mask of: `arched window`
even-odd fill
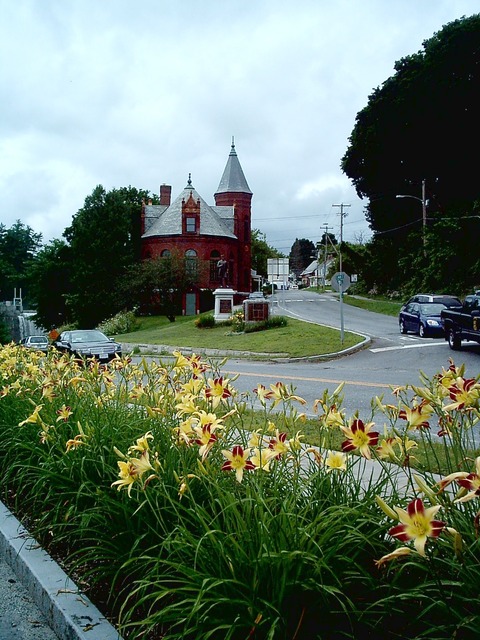
[[[191,277],[195,277],[197,273],[198,267],[197,253],[194,249],[190,249],[185,252],[185,260],[186,270],[187,274]]]
[[[171,255],[171,253],[169,249],[164,249],[161,253],[161,257],[164,258],[169,258]]]

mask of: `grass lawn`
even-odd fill
[[[346,304],[364,309],[370,311],[396,317],[398,316],[402,303],[385,299],[378,298],[374,299],[372,298],[354,297],[346,294],[343,299]]]
[[[164,316],[139,318],[139,329],[133,332],[116,336],[117,340],[123,343],[158,344],[182,347],[201,348],[275,354],[291,357],[306,357],[333,353],[361,343],[363,338],[356,334],[345,331],[343,345],[340,338],[340,331],[289,318],[287,326],[251,333],[233,333],[230,326],[199,329],[195,324],[196,317],[179,317],[172,324]]]

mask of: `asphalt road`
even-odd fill
[[[345,382],[345,407],[350,413],[358,409],[363,414],[369,411],[372,396],[384,394],[386,399],[391,393],[390,387],[420,382],[420,370],[429,376],[449,367],[449,357],[458,365],[465,363],[467,376],[473,377],[480,372],[480,345],[465,342],[461,351],[451,351],[444,338],[421,338],[417,336],[400,334],[397,318],[374,313],[343,304],[344,330],[358,332],[370,339],[369,344],[360,351],[325,361],[256,362],[239,359],[230,359],[223,370],[227,375],[241,374],[235,385],[241,391],[251,390],[259,383],[266,385],[279,380],[295,386],[298,394],[306,399],[310,408],[326,387],[332,392],[341,381]],[[340,328],[340,304],[337,296],[330,294],[318,294],[296,290],[277,293],[272,299],[273,313],[288,315],[312,322]]]

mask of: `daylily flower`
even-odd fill
[[[195,434],[194,427],[197,423],[197,419],[193,416],[189,416],[188,418],[180,422],[179,426],[174,429],[174,432],[178,441],[183,442],[190,446],[191,440]]]
[[[399,447],[399,439],[396,437],[389,437],[381,440],[379,445],[376,450],[376,454],[380,459],[385,460],[398,461],[399,458],[395,450],[395,446]]]
[[[270,385],[270,389],[272,393],[272,398],[274,399],[273,406],[274,407],[282,401],[297,401],[302,404],[306,404],[306,401],[302,398],[293,394],[291,389],[288,388],[283,382],[278,382]]]
[[[445,414],[439,417],[439,425],[440,429],[437,434],[440,437],[447,436],[451,436],[453,431],[452,427],[453,427],[455,423],[453,417],[449,414]]]
[[[223,377],[212,379],[208,379],[208,385],[205,389],[205,395],[207,399],[211,400],[214,408],[218,406],[220,402],[224,402],[228,400],[233,394],[232,390],[229,384],[229,380],[227,379],[224,380]]]
[[[400,523],[389,530],[389,535],[402,542],[406,542],[413,540],[415,548],[420,555],[425,556],[425,545],[428,537],[438,537],[445,526],[444,522],[434,520],[433,518],[440,508],[440,505],[433,506],[426,509],[421,499],[417,498],[408,505],[407,510],[398,507],[394,507],[400,521]]]
[[[240,445],[236,445],[231,452],[223,449],[222,454],[228,459],[221,467],[222,470],[235,470],[236,480],[240,483],[242,482],[244,470],[254,470],[255,466],[253,462],[248,459],[250,455],[250,449],[243,449]]]
[[[58,417],[56,421],[58,421],[57,422],[62,420],[66,423],[71,414],[72,416],[72,411],[70,407],[63,404],[61,408],[57,410]]]
[[[177,351],[173,351],[173,355],[177,358],[174,364],[174,369],[179,369],[188,368],[189,366],[189,361],[181,352]]]
[[[302,447],[302,443],[301,441],[305,436],[299,431],[293,436],[294,437],[289,439],[289,446],[291,451],[300,451]]]
[[[197,397],[200,393],[204,386],[204,380],[201,378],[195,378],[191,377],[189,381],[181,385],[182,393],[193,398]]]
[[[263,437],[261,433],[261,431],[257,430],[252,432],[251,431],[250,437],[248,443],[250,447],[257,448],[263,445]]]
[[[453,501],[456,503],[466,502],[480,496],[480,456],[475,459],[475,468],[476,472],[471,473],[465,472],[455,472],[445,477],[439,482],[440,490],[442,490],[449,484],[454,481],[462,488],[465,495],[462,495]]]
[[[200,446],[199,451],[199,455],[203,461],[217,440],[217,435],[213,432],[211,424],[206,424],[202,426],[197,424],[193,428],[196,436],[195,443]]]
[[[448,389],[450,397],[454,402],[444,407],[445,411],[464,409],[464,408],[478,405],[478,401],[480,396],[480,384],[474,379],[465,379],[459,376]]]
[[[338,410],[336,404],[333,404],[329,406],[325,405],[320,401],[316,401],[321,404],[324,410],[324,414],[319,416],[319,419],[322,424],[328,428],[332,428],[341,427],[345,426],[345,410]]]
[[[202,361],[200,356],[193,354],[190,356],[184,356],[177,351],[172,353],[176,356],[177,360],[174,366],[175,369],[189,368],[192,372],[192,376],[195,378],[202,373],[203,373],[211,367],[206,363]]]
[[[37,423],[42,424],[43,422],[40,416],[40,412],[43,407],[43,405],[37,405],[34,410],[32,414],[26,419],[18,424],[19,427],[29,423]]]
[[[82,433],[78,433],[73,439],[69,439],[66,443],[66,450],[67,454],[70,450],[74,449],[73,450],[77,449],[80,445],[85,445],[84,438],[86,438],[86,435]]]
[[[145,435],[141,437],[136,440],[136,444],[129,447],[128,452],[130,455],[135,451],[142,453],[149,450],[148,440],[152,440],[155,438],[150,430]]]
[[[48,384],[43,386],[42,391],[42,398],[46,400],[52,400],[55,396],[56,398],[55,388],[53,384]]]
[[[433,407],[427,400],[423,399],[418,405],[414,400],[412,407],[406,406],[398,412],[398,417],[406,421],[407,421],[407,429],[418,429],[429,428],[429,420],[434,411]]]
[[[255,468],[263,470],[269,472],[269,464],[271,460],[275,457],[275,453],[271,450],[265,448],[259,449],[258,448],[253,450],[250,460],[254,464]]]
[[[144,451],[140,457],[141,458],[131,458],[126,461],[118,461],[119,473],[120,479],[112,483],[111,487],[116,485],[118,490],[127,486],[129,498],[131,494],[131,489],[135,481],[140,480],[145,471],[154,470],[150,463],[148,451]]]
[[[194,401],[193,397],[188,396],[184,396],[181,401],[175,405],[175,407],[179,415],[180,416],[188,414],[194,414],[197,412],[198,408]]]
[[[132,401],[140,399],[141,397],[145,395],[145,389],[142,383],[139,383],[130,389],[129,393],[129,397]]]
[[[437,381],[443,395],[447,395],[449,388],[455,380],[459,378],[463,378],[465,370],[465,364],[463,364],[459,367],[455,366],[451,358],[449,359],[450,365],[446,371],[442,366],[442,371],[434,377]]]
[[[289,452],[290,449],[288,440],[287,439],[287,434],[283,432],[281,433],[276,429],[276,437],[271,439],[269,443],[269,448],[274,452],[277,459]]]
[[[273,397],[273,393],[271,390],[267,390],[267,389],[264,385],[260,384],[258,384],[258,386],[252,392],[256,393],[262,405],[265,406],[266,402],[267,399],[271,399]]]
[[[340,427],[347,437],[347,439],[342,444],[342,450],[345,452],[350,452],[358,449],[358,450],[363,457],[370,459],[371,457],[370,447],[377,445],[379,434],[378,432],[372,430],[374,423],[369,423],[365,425],[362,420],[354,417],[350,427]]]
[[[347,457],[345,453],[337,451],[329,451],[329,452],[325,461],[325,465],[327,468],[327,473],[334,470],[341,471],[346,471],[346,461]]]

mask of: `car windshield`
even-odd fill
[[[420,310],[423,315],[440,315],[441,311],[446,308],[446,305],[439,303],[426,303],[420,305]]]
[[[102,332],[94,330],[87,330],[85,331],[78,331],[72,332],[71,337],[71,342],[104,342],[109,340]]]
[[[48,342],[47,338],[39,336],[40,337],[32,337],[30,338],[30,342],[33,344],[44,344]]]

